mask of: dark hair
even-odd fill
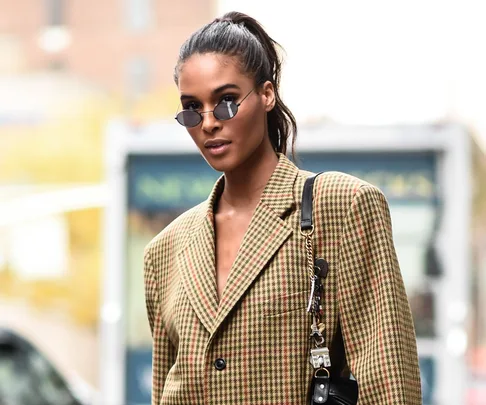
[[[281,49],[280,45],[273,40],[256,20],[242,13],[236,12],[230,12],[206,25],[191,35],[181,47],[178,62],[175,69],[174,80],[178,84],[180,68],[185,61],[194,54],[217,53],[238,57],[243,72],[254,78],[256,84],[260,85],[268,80],[274,85],[276,102],[274,108],[267,114],[268,130],[271,143],[276,152],[286,153],[288,139],[292,134],[292,154],[295,155],[295,141],[297,133],[297,126],[295,118],[289,109],[283,102],[279,94],[279,89],[281,73],[281,60],[277,51],[277,47]]]

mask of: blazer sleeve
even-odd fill
[[[338,295],[340,320],[348,365],[359,386],[359,404],[421,405],[421,389],[415,333],[410,309],[393,243],[390,215],[388,205],[384,196],[380,190],[370,185],[363,185],[356,192],[346,218],[342,236],[338,275]]]
[[[151,256],[149,249],[146,248],[144,258],[144,273],[145,295],[148,318],[153,339],[152,362],[152,405],[158,405],[160,402],[165,382],[168,373],[175,361],[176,355],[176,349],[172,344],[163,325],[160,311],[159,286]]]

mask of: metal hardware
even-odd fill
[[[321,348],[317,348],[311,349],[310,353],[310,362],[313,366],[315,369],[319,369],[323,367],[330,367],[331,365],[329,350],[326,346]]]

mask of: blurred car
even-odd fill
[[[0,405],[91,405],[81,400],[71,385],[61,375],[47,358],[29,342],[11,330],[0,328]]]

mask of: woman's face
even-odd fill
[[[252,158],[263,158],[267,154],[274,153],[267,132],[266,114],[273,108],[275,100],[273,86],[269,81],[256,88],[253,79],[242,73],[235,58],[215,53],[206,54],[194,54],[181,66],[178,85],[183,109],[193,109],[203,113],[203,119],[200,124],[187,130],[208,163],[216,170],[228,173],[242,167],[251,162]],[[243,100],[235,116],[228,120],[217,120],[211,111],[221,100],[228,101],[233,100],[238,104]]]

